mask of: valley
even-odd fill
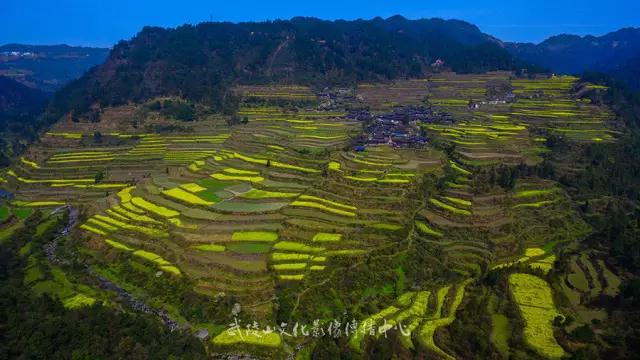
[[[131,304],[103,285],[107,281],[175,322],[177,328],[199,336],[211,356],[244,353],[260,358],[310,359],[330,341],[356,358],[370,358],[389,345],[397,352],[446,359],[469,358],[461,347],[460,326],[482,327],[487,337],[484,356],[499,358],[560,358],[581,349],[580,341],[568,337],[577,327],[592,326],[601,334],[611,323],[610,313],[596,299],[616,296],[624,276],[602,250],[584,245],[593,229],[582,217],[573,191],[558,179],[583,172],[586,165],[569,159],[591,144],[616,144],[626,131],[612,109],[585,96],[604,93],[607,87],[584,82],[576,77],[545,74],[518,76],[508,70],[466,75],[445,71],[411,80],[363,82],[354,87],[329,92],[301,85],[239,85],[232,88],[239,100],[238,112],[230,116],[178,97],[160,97],[101,108],[97,119],[65,117],[34,142],[14,165],[1,172],[2,188],[13,195],[5,206],[0,241],[5,242],[36,213],[42,216],[36,231],[46,231],[67,215],[62,207],[79,209],[77,224],[58,241],[57,256],[67,261],[51,262],[29,243],[19,251],[27,263],[23,282],[39,294],[47,294],[72,309],[96,304],[132,312]],[[324,335],[301,331],[293,336],[294,324],[311,324]]]

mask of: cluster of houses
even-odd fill
[[[2,51],[4,52],[0,52],[0,60],[3,61],[10,61],[16,60],[20,58],[34,58],[38,56],[36,53],[30,52],[8,51]]]
[[[373,115],[366,111],[351,112],[347,117],[356,120],[364,122],[365,126],[364,131],[360,138],[356,150],[363,150],[365,145],[381,145],[385,144],[395,147],[423,147],[427,142],[426,134],[420,125],[422,123],[452,123],[453,119],[449,114],[435,111],[428,107],[420,106],[415,107],[395,107],[391,112],[377,115]]]
[[[515,98],[515,95],[511,94],[510,93],[510,98],[489,100],[475,101],[472,99],[469,101],[469,105],[468,105],[470,109],[478,109],[483,105],[493,105],[506,104],[514,102]]]
[[[480,101],[475,101],[472,99],[469,100],[469,109],[477,109],[481,107],[481,105],[495,105],[512,103],[516,101],[516,96],[513,92],[512,86],[506,81],[492,81],[487,84],[486,89],[485,99]]]

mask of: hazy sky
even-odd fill
[[[52,44],[65,43],[73,45],[102,46],[109,47],[121,39],[130,39],[145,25],[172,27],[186,23],[196,23],[204,21],[257,21],[269,19],[286,19],[296,16],[312,16],[324,19],[369,19],[376,16],[386,17],[399,14],[411,19],[436,17],[466,20],[479,26],[482,31],[507,41],[539,42],[551,35],[562,33],[599,35],[628,26],[640,26],[640,0],[609,0],[605,1],[585,0],[501,0],[442,0],[438,1],[428,0],[401,1],[397,0],[264,0],[260,1],[248,0],[191,0],[171,1],[113,0],[109,1],[89,0],[0,0],[0,44],[14,42],[34,44]]]

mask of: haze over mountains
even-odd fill
[[[0,46],[0,75],[11,78],[29,87],[38,89],[47,92],[54,92],[70,81],[81,76],[90,68],[102,63],[108,55],[109,48],[76,47],[65,45],[37,45],[7,44]]]
[[[74,47],[66,45],[45,46],[41,45],[8,44],[0,46],[0,135],[0,166],[7,166],[10,162],[10,158],[23,151],[27,143],[36,139],[42,125],[40,115],[50,98],[52,93],[58,90],[72,80],[80,77],[90,68],[104,62],[110,49],[82,47]]]
[[[506,49],[514,56],[528,63],[549,68],[555,72],[573,74],[579,74],[586,71],[597,71],[612,74],[636,88],[640,87],[640,28],[626,28],[598,37],[594,36],[558,35],[550,38],[537,45],[529,43],[505,43]]]

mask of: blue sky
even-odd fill
[[[334,0],[224,0],[189,0],[173,1],[113,0],[109,1],[91,0],[1,0],[0,11],[0,44],[14,42],[36,44],[52,44],[65,43],[73,45],[100,46],[109,47],[121,39],[130,39],[145,25],[172,27],[186,23],[196,23],[204,21],[257,21],[269,19],[286,19],[296,16],[313,16],[325,19],[367,19],[377,16],[386,17],[399,14],[411,19],[435,17],[466,20],[479,26],[482,31],[507,41],[540,42],[549,36],[561,33],[601,35],[628,26],[640,26],[640,5],[638,0],[611,0],[605,1],[585,0],[575,1],[557,0],[553,1],[541,0],[442,0],[438,1],[426,0],[405,1],[395,0],[342,1]]]

